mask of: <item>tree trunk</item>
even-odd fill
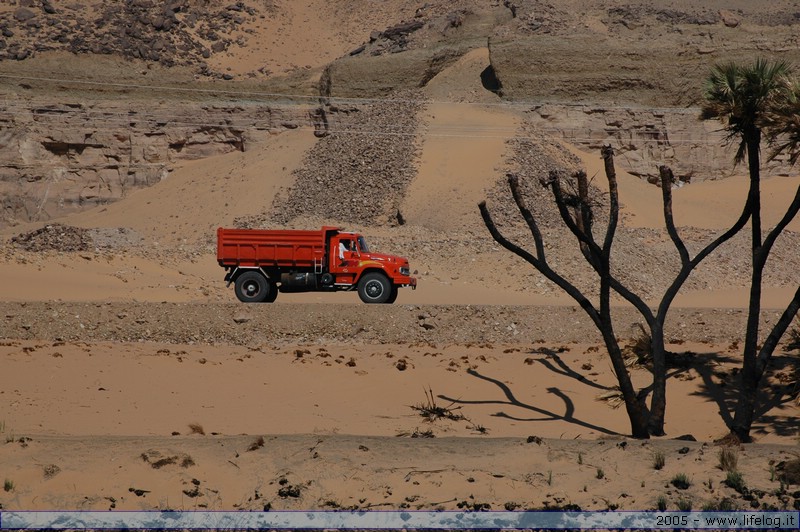
[[[609,219],[605,237],[602,248],[598,273],[600,277],[600,318],[602,325],[602,332],[621,390],[631,425],[632,437],[640,439],[645,439],[650,437],[648,426],[648,414],[640,401],[631,381],[629,373],[624,361],[619,344],[613,330],[613,322],[611,316],[610,295],[612,280],[611,268],[610,263],[612,246],[617,227],[619,210],[618,187],[613,159],[613,149],[609,146],[605,146],[601,151],[604,161],[604,165],[609,187]],[[584,193],[588,195],[588,183],[583,183]],[[583,214],[591,217],[591,211]],[[586,224],[590,230],[591,224]]]
[[[648,415],[636,393],[631,380],[610,321],[602,320],[601,333],[609,353],[623,398],[631,426],[631,433],[634,438],[641,439],[647,439],[651,436],[648,427]]]
[[[657,320],[652,325],[650,329],[651,337],[651,351],[653,359],[653,392],[651,402],[648,425],[650,433],[655,436],[662,436],[665,434],[664,429],[664,423],[666,407],[666,369],[665,350],[663,328],[663,320]]]
[[[748,196],[752,208],[751,219],[752,238],[751,247],[752,272],[746,333],[743,351],[743,362],[739,397],[730,431],[742,442],[751,441],[750,432],[752,425],[761,375],[757,367],[757,350],[759,331],[763,271],[765,260],[761,252],[762,244],[760,190],[760,162],[759,158],[760,142],[760,130],[746,132],[745,140],[747,145],[747,150],[750,179],[750,188]]]

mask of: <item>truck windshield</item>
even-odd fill
[[[369,248],[363,236],[359,236],[358,239],[359,248],[361,252],[368,253],[370,252]]]

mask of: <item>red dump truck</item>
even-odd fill
[[[340,291],[356,290],[364,303],[394,303],[400,287],[416,288],[416,278],[410,276],[409,263],[406,258],[371,252],[363,236],[352,232],[345,232],[336,227],[323,227],[319,230],[275,230],[218,228],[217,233],[217,258],[219,265],[225,268],[227,286],[234,284],[236,297],[243,302],[274,302],[279,292]]]

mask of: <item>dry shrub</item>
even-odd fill
[[[683,473],[676,474],[671,480],[670,483],[671,484],[678,489],[684,490],[689,488],[691,486],[691,482],[687,475]]]
[[[779,477],[786,485],[800,485],[800,458],[796,458],[785,462],[779,464],[780,475]]]
[[[255,440],[248,446],[247,451],[254,451],[264,446],[265,445],[265,441],[263,437],[264,436],[260,436]]]
[[[743,476],[740,472],[733,470],[727,472],[726,479],[724,480],[724,484],[741,494],[745,492],[746,488],[746,484]]]
[[[732,447],[726,446],[721,448],[718,454],[719,466],[720,469],[727,472],[733,472],[737,470],[738,464],[738,450]]]
[[[152,449],[140,454],[143,461],[149,464],[154,469],[160,469],[166,466],[176,464],[183,468],[187,468],[191,466],[195,465],[193,458],[187,454],[182,453],[180,454],[164,455],[159,451]]]
[[[614,386],[610,391],[602,393],[596,396],[596,401],[606,402],[610,406],[615,409],[619,408],[620,406],[624,404],[624,399],[621,392],[617,386]]]
[[[652,338],[650,334],[640,322],[633,325],[634,335],[630,343],[625,347],[624,352],[626,359],[626,366],[630,367],[637,365],[646,365],[652,363]]]
[[[653,459],[653,468],[656,470],[662,470],[665,465],[665,455],[662,451],[658,450],[654,452]]]
[[[436,402],[431,388],[425,389],[426,401],[417,405],[411,406],[411,408],[419,412],[419,414],[429,422],[433,422],[442,418],[456,421],[464,419],[464,416],[456,412],[460,407],[452,408],[452,403],[446,407],[439,406]]]
[[[60,467],[55,464],[50,464],[43,467],[44,478],[49,479],[55,476],[61,471]]]

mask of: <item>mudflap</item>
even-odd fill
[[[227,271],[227,272],[224,278],[224,280],[226,283],[226,288],[229,288],[230,286],[233,282],[233,275],[237,269],[238,268],[232,268]]]

